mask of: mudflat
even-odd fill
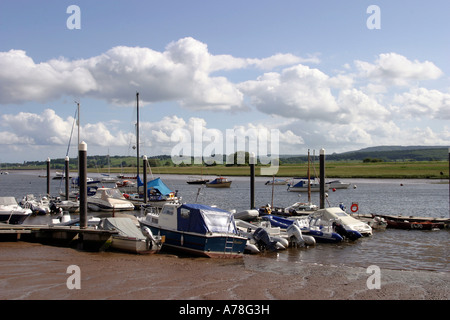
[[[313,263],[298,264],[295,269],[277,271],[265,269],[265,257],[246,255],[241,259],[215,259],[184,257],[165,253],[149,255],[137,255],[114,252],[86,252],[64,247],[47,246],[35,243],[19,242],[0,242],[0,300],[99,300],[226,300],[230,301],[253,300],[406,300],[448,300],[450,296],[450,274],[445,272],[388,270],[380,270],[380,289],[369,289],[367,282],[372,274],[363,268],[313,264]],[[71,265],[79,266],[79,279],[80,289],[68,289],[68,279],[75,274],[67,270]]]

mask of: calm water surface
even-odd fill
[[[373,237],[361,239],[355,242],[346,242],[339,244],[320,244],[312,248],[290,249],[282,252],[262,254],[260,258],[267,270],[280,271],[280,264],[286,272],[294,270],[303,262],[311,263],[365,267],[376,264],[381,268],[408,270],[428,270],[442,272],[450,272],[449,262],[450,234],[449,230],[431,231],[414,231],[389,229],[384,231],[375,231]],[[435,217],[449,217],[449,185],[432,180],[362,179],[343,179],[344,182],[349,182],[353,185],[348,189],[332,191],[328,192],[327,205],[336,206],[341,202],[349,209],[353,201],[358,203],[360,213],[370,213]],[[250,183],[248,177],[229,177],[233,181],[230,189],[201,188],[197,203],[219,206],[224,209],[244,210],[250,208]],[[29,172],[13,171],[8,175],[0,175],[0,196],[14,196],[19,200],[26,194],[42,195],[46,193],[46,179],[37,176],[43,172]],[[177,190],[184,202],[196,202],[199,186],[186,184],[187,177],[167,174],[154,175],[156,179],[159,175],[172,190]],[[297,201],[307,201],[307,194],[288,192],[286,186],[275,186],[273,201],[274,206],[287,206]],[[272,202],[272,187],[264,184],[269,178],[257,177],[255,185],[255,202],[258,207]],[[54,195],[65,188],[58,180],[51,180],[51,192]],[[319,205],[319,193],[312,193],[312,202]],[[97,175],[90,174],[93,178]]]

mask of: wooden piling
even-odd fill
[[[80,229],[87,228],[87,145],[84,141],[79,144],[79,178],[78,176],[79,182],[79,199],[80,205],[79,203],[80,211],[79,213],[80,217]]]
[[[250,155],[249,163],[250,165],[250,177],[251,175],[250,182],[250,209],[254,209],[255,207],[255,154],[252,152]]]
[[[50,197],[50,158],[47,158],[47,197]]]

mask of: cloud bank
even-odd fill
[[[450,144],[448,127],[433,129],[420,122],[450,120],[450,92],[427,88],[427,83],[443,78],[445,73],[432,62],[412,60],[397,53],[381,53],[372,61],[350,60],[340,71],[328,72],[320,69],[320,60],[314,56],[301,57],[288,53],[279,53],[263,58],[242,58],[225,54],[216,56],[210,52],[207,45],[188,36],[168,44],[162,52],[143,47],[116,46],[100,55],[84,59],[70,60],[63,57],[37,63],[23,51],[14,49],[0,53],[0,105],[18,105],[29,102],[47,103],[65,97],[95,98],[120,106],[134,105],[133,92],[145,92],[142,103],[176,102],[184,109],[194,111],[213,111],[249,113],[254,112],[265,115],[268,120],[248,123],[246,129],[253,127],[279,128],[286,153],[298,151],[304,144],[335,145],[354,148],[378,144],[402,144],[406,133],[411,144]],[[46,109],[41,114],[31,113],[3,114],[0,129],[1,143],[16,148],[20,145],[67,145],[73,118],[61,119],[53,109]],[[142,123],[146,144],[166,152],[171,132],[177,128],[188,128],[193,120],[168,115],[158,122]],[[114,128],[106,123],[86,123],[82,129],[87,142],[100,146],[124,146],[129,143],[132,134]],[[251,74],[259,73],[255,78],[234,82],[227,77],[227,72],[252,70]],[[413,121],[417,126],[399,124],[406,119]]]

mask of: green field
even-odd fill
[[[325,174],[327,178],[418,178],[441,179],[448,179],[449,175],[449,164],[445,161],[422,161],[418,162],[384,162],[372,163],[350,162],[327,162],[325,166]],[[203,172],[204,175],[240,176],[245,176],[250,174],[249,166],[228,166],[218,165],[209,167],[194,166],[178,167],[160,167],[152,168],[153,174],[174,174],[199,175]],[[292,164],[290,165],[281,165],[276,176],[280,177],[307,176],[307,164]],[[311,176],[319,175],[319,163],[316,163],[315,170],[311,167]],[[260,166],[257,166],[255,172],[258,177],[260,174]],[[127,168],[127,172],[134,173],[136,168]]]

